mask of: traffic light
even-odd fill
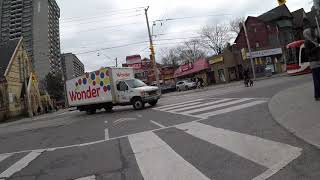
[[[33,72],[31,76],[32,76],[32,82],[35,83],[37,79],[36,80],[36,76]]]
[[[286,3],[286,0],[278,0],[279,6],[280,6]]]

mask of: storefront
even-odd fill
[[[209,58],[208,61],[211,67],[210,69],[211,73],[210,73],[212,77],[211,78],[215,80],[210,82],[213,83],[222,83],[226,82],[224,66],[223,60],[224,61],[223,55],[221,54],[222,55],[217,55]]]
[[[174,78],[178,79],[176,80],[192,79],[198,77],[203,79],[206,85],[209,83],[209,78],[210,66],[207,60],[205,59],[200,59],[196,61],[196,62],[183,65],[178,68],[174,73]]]
[[[282,64],[280,60],[283,58],[282,55],[282,49],[280,48],[277,48],[273,49],[269,49],[265,50],[257,51],[252,52],[252,56],[255,67],[256,76],[259,77],[264,76],[265,74],[265,70],[267,69],[271,70],[272,73],[278,73],[283,72],[283,69]],[[243,58],[245,62],[246,66],[250,67],[251,68],[250,56],[249,53],[245,53],[243,50]]]

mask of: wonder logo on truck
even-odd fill
[[[68,95],[70,100],[73,101],[78,101],[99,97],[104,93],[110,93],[111,89],[109,72],[107,68],[106,68],[101,69],[101,70],[90,73],[86,73],[86,76],[83,78],[79,78],[75,83],[75,89],[71,91],[68,91]]]

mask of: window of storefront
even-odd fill
[[[219,80],[222,82],[225,82],[226,81],[224,71],[224,69],[219,69],[218,72],[219,76]]]

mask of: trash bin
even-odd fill
[[[272,76],[272,69],[270,68],[265,68],[265,76],[270,77]]]

